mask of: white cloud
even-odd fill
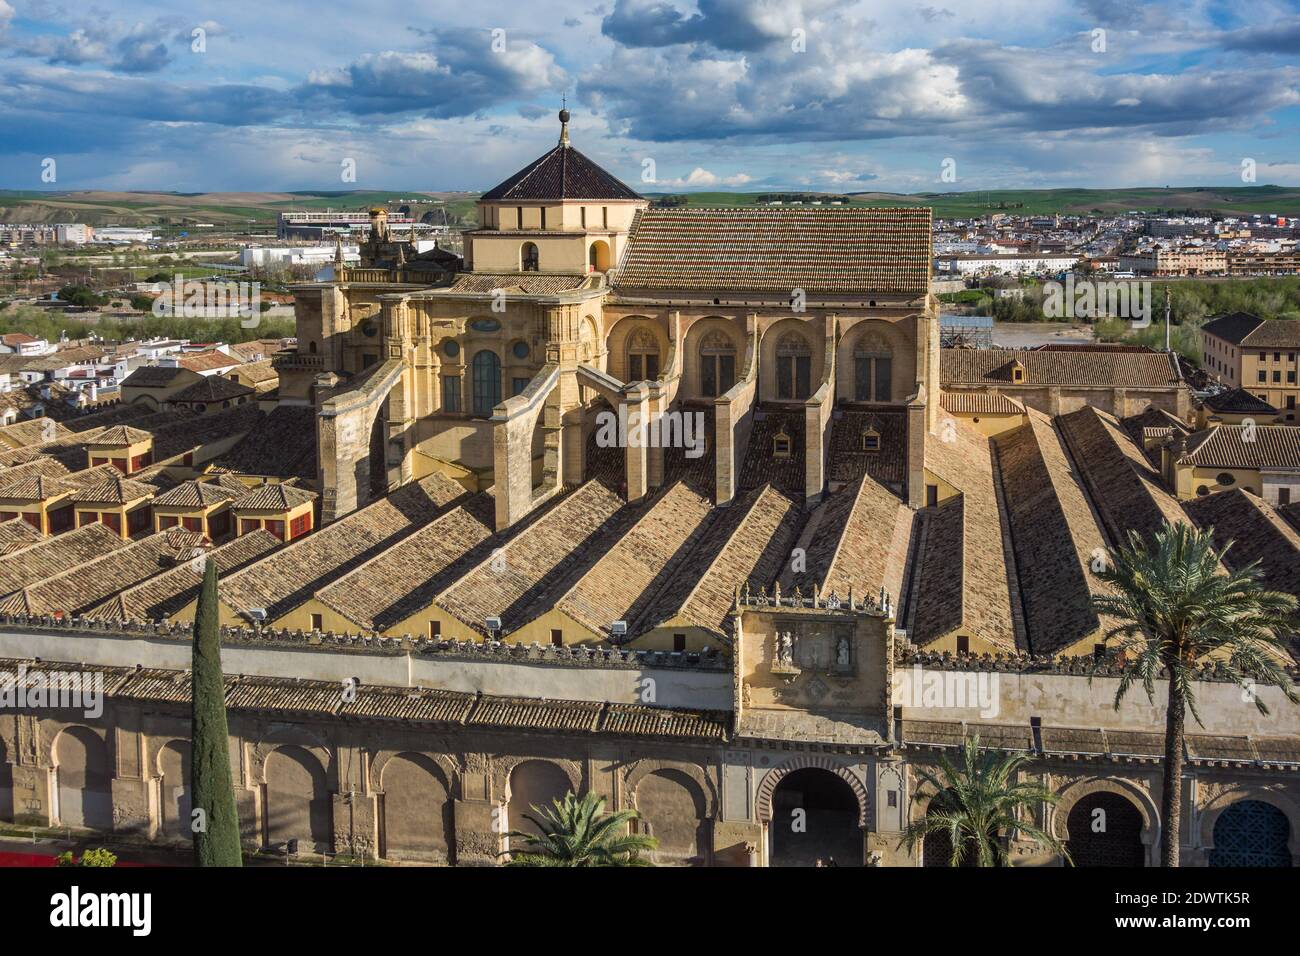
[[[659,180],[654,185],[670,188],[701,189],[743,186],[753,181],[753,177],[747,174],[740,173],[724,176],[720,176],[710,171],[697,166],[690,174],[683,178]]]

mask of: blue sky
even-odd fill
[[[1300,186],[1300,0],[1145,2],[1134,0],[535,0],[420,1],[373,0],[347,5],[285,1],[61,3],[46,0],[0,0],[0,188],[122,189],[216,191],[366,188],[437,190],[486,189],[555,143],[560,96],[568,95],[574,144],[641,191],[792,188],[825,191],[901,191],[1140,185],[1242,185],[1242,160],[1255,160],[1258,182]],[[40,180],[45,158],[57,160],[57,183]],[[355,162],[355,184],[340,177],[345,159]]]

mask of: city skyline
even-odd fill
[[[72,12],[55,3],[0,0],[0,185],[5,188],[224,191],[315,189],[482,190],[555,142],[557,108],[567,95],[574,144],[641,192],[795,189],[828,192],[937,192],[1013,188],[1298,184],[1300,147],[1300,13],[1295,3],[1126,5],[1110,2],[911,4],[892,8],[832,0],[777,3],[701,0],[695,5],[637,0],[571,5],[542,2],[522,10],[498,3],[417,13],[393,3],[368,3],[364,16],[320,9],[307,21],[290,9],[227,5],[115,3],[111,10]],[[56,160],[57,177],[43,180],[46,159]],[[1243,179],[1244,161],[1253,160],[1253,179]]]

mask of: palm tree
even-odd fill
[[[1061,841],[1031,823],[1035,805],[1041,802],[1055,803],[1060,797],[1042,784],[1029,781],[1015,782],[1016,771],[1033,760],[1026,754],[980,749],[978,734],[964,740],[962,767],[955,766],[945,755],[938,758],[938,772],[918,768],[921,784],[914,798],[918,803],[930,797],[927,815],[907,825],[899,845],[911,852],[931,834],[946,834],[952,847],[949,865],[1009,866],[1011,862],[1001,835],[1016,830],[1069,860],[1069,853]]]
[[[651,866],[650,862],[641,858],[639,853],[656,849],[659,841],[647,835],[626,833],[626,827],[632,821],[640,818],[639,812],[631,809],[604,813],[605,798],[589,792],[580,798],[570,791],[562,800],[553,800],[551,808],[530,807],[539,816],[523,815],[540,830],[540,834],[512,831],[509,837],[522,841],[524,848],[521,852],[513,852],[509,866]]]
[[[1185,716],[1188,709],[1201,725],[1194,689],[1202,659],[1212,658],[1216,677],[1230,679],[1243,687],[1265,716],[1268,708],[1253,688],[1256,681],[1279,687],[1290,702],[1300,701],[1281,662],[1286,659],[1286,636],[1295,630],[1296,597],[1263,589],[1258,561],[1233,571],[1223,571],[1220,562],[1232,543],[1217,551],[1213,544],[1213,529],[1198,530],[1181,521],[1157,531],[1149,548],[1138,532],[1130,530],[1127,545],[1110,550],[1110,562],[1096,576],[1114,589],[1114,594],[1093,594],[1093,609],[1118,621],[1106,634],[1120,639],[1107,656],[1132,660],[1122,671],[1114,702],[1116,711],[1133,683],[1140,681],[1149,701],[1154,702],[1156,679],[1168,679],[1163,777],[1161,850],[1162,866],[1178,867]]]

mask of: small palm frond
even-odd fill
[[[659,841],[647,835],[628,832],[631,824],[640,818],[638,811],[630,809],[604,813],[605,798],[592,793],[585,794],[580,798],[571,792],[563,798],[554,800],[549,808],[530,807],[535,813],[523,815],[540,832],[512,831],[508,836],[522,847],[512,852],[509,866],[651,866],[640,854],[656,849]]]
[[[943,833],[951,845],[950,867],[972,862],[982,867],[1011,865],[1004,837],[1015,831],[1070,860],[1068,851],[1061,841],[1030,823],[1039,803],[1055,803],[1059,796],[1041,784],[1017,779],[1023,768],[1033,760],[1028,754],[981,749],[978,734],[966,738],[962,746],[960,768],[946,755],[938,756],[935,768],[918,768],[920,783],[914,799],[918,802],[929,800],[926,815],[907,825],[898,846],[914,851],[929,835]]]

